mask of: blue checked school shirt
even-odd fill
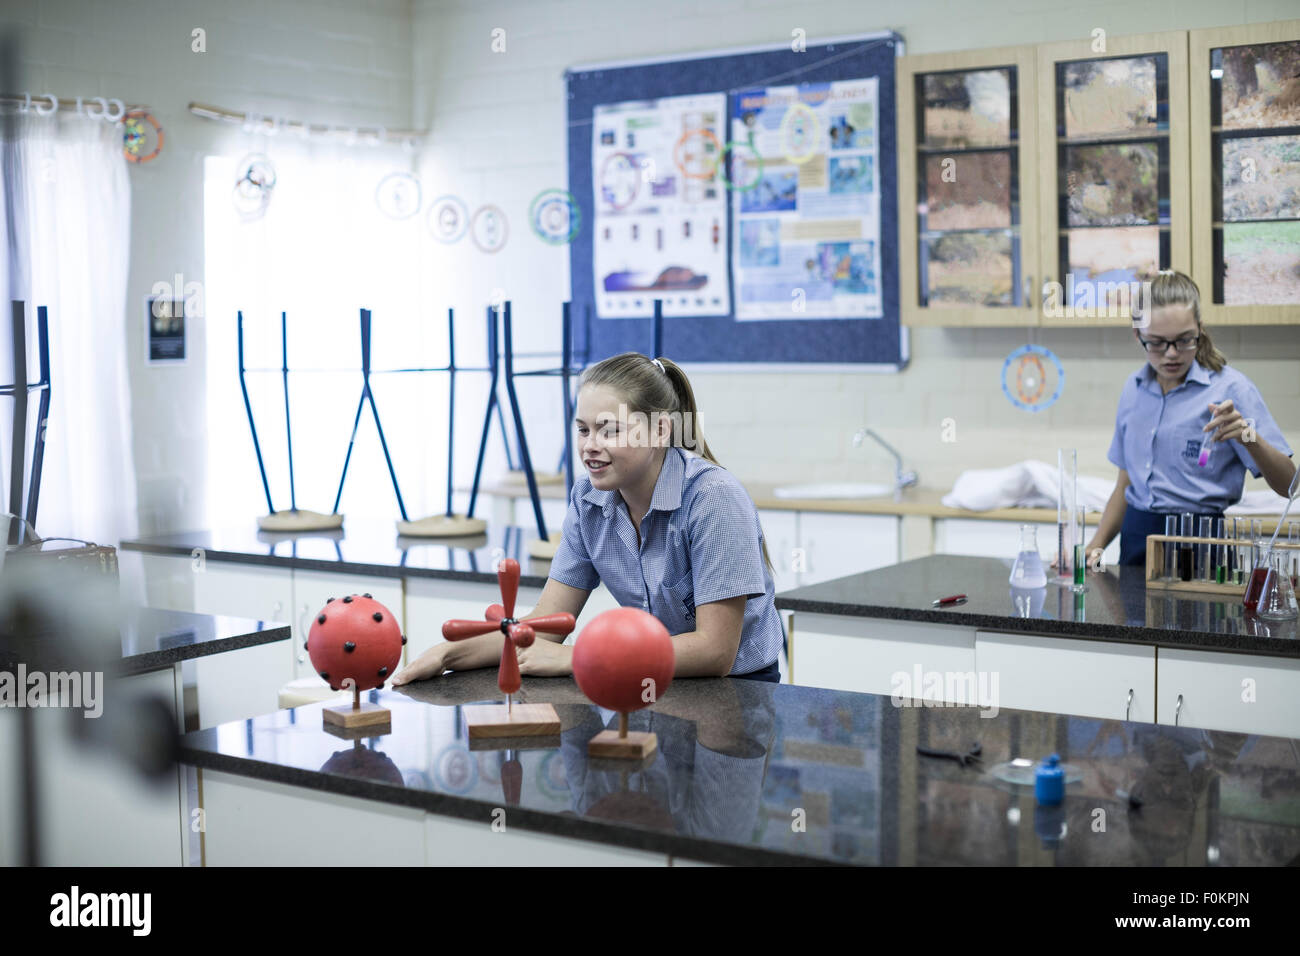
[[[755,506],[738,480],[725,469],[680,448],[668,448],[641,531],[641,545],[620,492],[595,490],[586,474],[575,480],[559,546],[550,569],[550,578],[588,592],[602,582],[621,606],[640,607],[658,618],[672,635],[694,631],[696,606],[747,595],[740,645],[730,674],[749,674],[776,661],[783,641],[783,627],[774,603],[774,583],[763,561],[761,546],[763,535]]]
[[[1292,453],[1254,383],[1230,365],[1215,373],[1194,360],[1183,382],[1165,395],[1149,364],[1127,379],[1117,409],[1115,431],[1107,459],[1128,472],[1131,482],[1125,494],[1129,506],[1156,513],[1218,513],[1241,499],[1246,469],[1257,478],[1261,474],[1249,452],[1250,444],[1232,440],[1212,444],[1209,461],[1204,469],[1196,463],[1205,428],[1212,416],[1207,405],[1231,398],[1236,408],[1261,437],[1287,455]]]

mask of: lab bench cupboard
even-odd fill
[[[1156,647],[1152,645],[998,631],[968,627],[794,611],[790,637],[791,682],[802,685],[952,703],[973,702],[979,706],[1018,709],[1300,738],[1300,661],[1264,655]]]

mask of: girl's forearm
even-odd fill
[[[1247,445],[1247,449],[1270,487],[1281,496],[1287,496],[1290,484],[1295,474],[1295,466],[1291,459],[1261,437],[1256,436],[1254,441]]]
[[[1125,496],[1126,483],[1118,482],[1107,502],[1093,537],[1087,546],[1088,551],[1098,548],[1105,549],[1121,530],[1127,507]]]

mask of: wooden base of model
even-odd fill
[[[504,705],[469,705],[462,708],[470,739],[557,736],[561,730],[561,722],[552,705],[545,703],[535,703],[531,704],[509,701]]]
[[[258,518],[258,526],[260,530],[270,532],[299,532],[329,530],[336,530],[343,526],[344,516],[340,514],[325,514],[308,510],[299,510],[278,511]]]

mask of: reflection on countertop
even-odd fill
[[[490,822],[494,808],[509,806],[511,826],[710,862],[737,864],[796,863],[867,865],[1279,865],[1300,861],[1300,753],[1294,740],[1010,710],[983,718],[979,709],[945,706],[895,706],[889,697],[729,679],[679,679],[653,707],[630,716],[631,729],[656,732],[659,750],[642,764],[588,758],[585,744],[602,729],[617,726],[617,715],[591,705],[570,678],[526,678],[518,700],[552,703],[562,722],[561,734],[549,740],[503,742],[519,749],[490,749],[469,740],[460,705],[500,699],[492,669],[451,675],[367,697],[392,711],[392,732],[354,743],[323,731],[319,704],[190,733],[183,742],[184,761],[225,772],[424,809],[430,813]],[[1037,807],[1032,791],[996,780],[989,768],[1013,757],[1040,759],[1053,751],[1083,772],[1059,808]],[[984,762],[974,769],[917,754],[917,747],[963,750],[979,741]],[[1117,789],[1139,796],[1142,808],[1132,811]]]

